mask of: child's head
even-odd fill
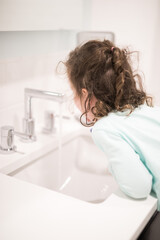
[[[69,55],[68,59],[65,63],[67,70],[68,77],[75,97],[75,101],[78,107],[83,113],[81,117],[84,115],[92,121],[92,123],[88,125],[93,125],[99,118],[106,116],[112,111],[122,111],[127,108],[131,110],[131,112],[140,105],[146,102],[150,106],[149,100],[153,100],[147,96],[142,87],[141,82],[137,88],[137,78],[140,82],[140,77],[138,74],[134,74],[130,65],[129,61],[129,57],[130,53],[123,49],[122,50],[117,47],[111,42],[107,40],[101,41],[91,40],[93,41],[89,41],[83,45],[75,48]],[[87,126],[87,120],[86,123]]]

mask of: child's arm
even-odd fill
[[[109,169],[112,174],[117,182],[121,190],[126,194],[131,197],[136,198],[143,198],[147,197],[150,193],[152,185],[152,177],[147,169],[140,160],[139,156],[128,143],[124,140],[117,134],[112,132],[111,130],[107,132],[103,130],[95,129],[92,133],[93,139],[95,142],[105,153],[109,162]]]

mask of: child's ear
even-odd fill
[[[89,95],[88,94],[88,93],[87,89],[83,88],[82,89],[82,94],[85,96]]]

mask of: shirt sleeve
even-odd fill
[[[115,133],[111,131],[107,131],[96,129],[92,133],[93,139],[97,146],[106,154],[109,165],[109,170],[112,174],[120,188],[125,194],[131,197],[136,199],[145,198],[150,194],[152,186],[152,176],[147,169],[143,164],[138,154],[134,150],[120,135]]]

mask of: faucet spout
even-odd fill
[[[32,117],[31,100],[33,98],[41,98],[50,100],[55,101],[61,103],[63,103],[65,100],[65,95],[62,93],[53,92],[49,91],[39,90],[35,89],[25,88],[25,118],[27,118],[31,119]]]
[[[32,98],[39,98],[46,99],[54,101],[61,103],[63,103],[66,99],[65,95],[62,93],[53,92],[41,90],[26,88],[25,89],[25,110],[24,127],[24,133],[28,135],[30,135],[30,140],[35,140],[34,127],[34,121],[32,117],[32,108],[31,106]]]

